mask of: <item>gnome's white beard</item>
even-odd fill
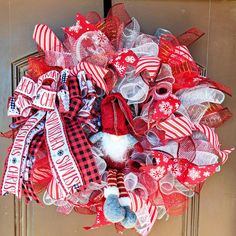
[[[107,155],[114,161],[117,162],[121,162],[125,161],[126,153],[131,146],[132,146],[130,139],[130,135],[126,135],[118,136],[106,133],[103,133],[102,142],[102,146],[105,153]]]

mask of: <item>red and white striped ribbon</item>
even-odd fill
[[[135,74],[137,75],[138,74],[145,70],[147,70],[151,79],[155,78],[160,67],[161,61],[158,57],[152,57],[148,56],[146,57],[140,57],[138,62],[137,65]]]
[[[136,212],[140,210],[144,205],[144,200],[142,199],[137,195],[132,192],[129,192],[129,196],[131,201],[131,207],[130,207],[133,212]]]
[[[147,227],[141,229],[137,229],[137,231],[140,235],[145,236],[150,232],[154,224],[157,219],[158,215],[158,208],[149,201],[146,201],[144,200],[140,197],[134,193],[130,192],[129,191],[129,195],[131,202],[131,210],[135,212],[137,212],[142,208],[145,206],[147,206],[148,210],[148,214],[150,219],[150,225],[149,223]]]
[[[159,123],[159,127],[163,130],[165,131],[165,138],[168,139],[176,139],[191,135],[192,134],[192,130],[195,131],[199,131],[203,133],[216,151],[217,151],[219,155],[222,159],[222,163],[224,164],[228,158],[228,155],[235,149],[231,149],[221,150],[220,148],[220,144],[218,136],[215,132],[214,129],[202,124],[192,124],[186,117],[182,116],[181,117],[177,117],[170,119],[168,119],[164,121]]]
[[[151,230],[155,223],[157,219],[158,215],[158,209],[154,204],[153,206],[149,200],[147,203],[149,216],[150,218],[150,222],[147,227],[146,227],[142,229],[137,229],[137,231],[140,235],[145,236],[147,236]]]
[[[47,188],[47,192],[50,197],[54,200],[63,199],[65,197],[64,192],[63,190],[57,182],[55,178],[52,178],[52,179],[48,185]]]
[[[33,35],[33,39],[35,40],[37,44],[44,52],[47,51],[52,51],[63,52],[63,45],[61,42],[53,32],[47,25],[43,24],[37,24],[35,27]]]
[[[168,139],[176,139],[191,135],[192,134],[191,123],[186,117],[182,116],[178,117],[171,118],[159,123],[159,127],[164,131],[165,131],[165,138]]]
[[[70,72],[72,76],[77,76],[78,73],[82,70],[84,70],[86,73],[86,75],[90,75],[97,86],[102,89],[108,94],[108,89],[105,81],[104,78],[108,72],[108,70],[102,67],[85,62],[80,62],[77,66],[73,68]]]
[[[219,155],[222,159],[222,164],[223,164],[227,161],[228,157],[228,155],[235,149],[231,149],[221,150],[220,148],[220,144],[218,136],[215,132],[214,129],[202,124],[194,124],[193,126],[194,130],[202,132],[206,137],[213,147],[218,153]]]

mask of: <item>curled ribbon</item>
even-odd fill
[[[63,199],[84,185],[84,179],[82,178],[80,170],[74,155],[70,147],[70,144],[66,134],[64,121],[56,105],[56,97],[63,100],[58,89],[61,88],[68,92],[68,89],[66,83],[69,74],[68,70],[65,70],[60,73],[56,71],[50,71],[39,77],[37,83],[27,77],[23,77],[17,88],[14,96],[16,97],[16,107],[22,104],[21,100],[23,99],[31,105],[27,107],[29,117],[25,124],[20,129],[18,132],[6,162],[6,167],[1,186],[1,194],[11,193],[20,198],[22,186],[22,179],[25,172],[29,145],[32,141],[35,135],[45,129],[46,144],[49,155],[49,161],[51,168],[53,178],[48,188],[49,195],[54,199]],[[25,116],[25,109],[19,109],[17,116]],[[32,114],[33,112],[32,108],[38,110],[36,113]],[[89,87],[89,91],[94,91],[90,85]],[[57,86],[60,82],[61,86]],[[66,100],[70,100],[68,96]],[[69,111],[67,106],[67,112]],[[68,173],[68,167],[70,170]],[[11,109],[12,104],[10,104]]]

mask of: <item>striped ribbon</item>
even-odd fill
[[[65,197],[64,191],[63,190],[57,182],[55,178],[52,178],[52,179],[48,185],[47,188],[47,192],[50,197],[55,200],[62,199]]]
[[[136,73],[136,75],[140,73],[145,70],[148,72],[151,79],[155,78],[160,67],[161,61],[158,57],[143,56],[145,57],[139,57],[139,62],[137,64],[135,75]]]
[[[137,195],[132,192],[129,192],[129,196],[131,201],[131,210],[135,212],[139,211],[144,205],[144,203],[143,199],[142,199]]]
[[[193,128],[197,131],[199,131],[203,133],[206,137],[213,147],[217,152],[221,158],[222,160],[222,164],[223,164],[227,161],[228,157],[228,156],[234,149],[234,148],[222,150],[220,148],[220,144],[218,136],[215,132],[214,129],[202,124],[193,124]]]
[[[44,51],[52,51],[63,52],[63,45],[61,42],[53,32],[47,25],[43,24],[37,24],[35,27],[33,35],[33,38],[36,42],[39,47]]]
[[[150,201],[147,202],[149,217],[150,215],[150,223],[147,227],[143,229],[137,230],[139,234],[143,236],[147,236],[151,230],[155,223],[157,219],[158,215],[158,208],[154,205],[152,205]]]
[[[164,131],[165,131],[165,139],[177,139],[182,138],[188,136],[192,134],[192,131],[199,131],[203,133],[206,137],[212,146],[216,151],[222,159],[222,164],[224,164],[228,158],[228,155],[235,149],[231,149],[221,150],[220,148],[220,144],[218,136],[215,132],[214,129],[202,124],[192,123],[185,117],[183,116],[179,116],[181,117],[177,117],[171,118],[159,123],[159,127]]]
[[[159,127],[163,130],[165,131],[165,139],[176,139],[191,135],[192,134],[191,123],[186,117],[182,116],[181,117],[177,117],[171,118],[159,123]]]
[[[73,76],[77,76],[78,73],[82,70],[84,70],[86,73],[86,75],[90,75],[97,86],[102,89],[108,94],[108,92],[109,92],[105,81],[104,78],[107,74],[110,71],[106,69],[96,65],[86,62],[80,62],[79,64],[70,71],[72,77]]]
[[[150,223],[147,227],[140,229],[136,228],[137,231],[140,235],[145,236],[150,232],[157,219],[158,215],[158,208],[149,201],[146,201],[142,199],[142,198],[135,194],[131,192],[129,192],[129,196],[131,200],[131,210],[135,212],[137,212],[143,208],[143,207],[147,206],[148,210],[148,215],[150,219]]]

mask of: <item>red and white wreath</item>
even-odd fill
[[[131,18],[126,11],[123,4],[117,4],[110,11],[107,17],[102,20],[94,11],[85,17],[77,13],[75,26],[64,27],[65,38],[62,43],[47,25],[39,24],[35,27],[33,37],[42,56],[29,58],[26,74],[22,77],[13,95],[9,100],[8,115],[14,119],[10,126],[11,130],[1,135],[15,139],[9,149],[1,184],[1,195],[14,194],[18,199],[24,198],[26,202],[35,201],[40,204],[55,205],[60,213],[69,214],[73,209],[79,214],[96,214],[96,222],[91,226],[83,227],[88,230],[113,223],[119,233],[128,228],[134,228],[141,235],[147,235],[156,221],[166,216],[183,214],[187,206],[188,199],[194,196],[208,177],[219,171],[233,149],[222,150],[215,129],[231,117],[230,111],[222,105],[226,94],[230,94],[230,89],[206,77],[191,56],[188,47],[204,34],[195,27],[176,37],[167,30],[158,28],[154,35],[142,33],[139,24],[135,18]]]

